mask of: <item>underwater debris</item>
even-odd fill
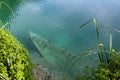
[[[80,73],[78,67],[79,69],[81,65],[85,65],[80,63],[82,63],[81,59],[87,55],[89,54],[83,54],[83,56],[79,55],[81,56],[77,56],[70,52],[70,51],[60,48],[49,42],[49,41],[42,37],[37,35],[37,34],[30,32],[29,35],[30,33],[30,37],[33,43],[40,52],[42,56],[52,64],[52,66],[53,66],[60,72],[62,76],[61,77],[65,80],[69,80],[67,79],[72,80],[74,79],[72,78],[74,78],[76,74]],[[76,70],[75,71],[75,72],[72,71]]]
[[[30,32],[30,36],[32,41],[33,41],[34,44],[38,49],[42,55],[44,57],[53,65],[57,67],[65,68],[65,64],[69,62],[70,58],[71,58],[75,55],[71,55],[73,54],[67,50],[59,48],[55,46],[51,43],[45,39],[40,36],[39,36],[34,33]]]

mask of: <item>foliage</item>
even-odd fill
[[[84,71],[84,74],[82,75],[77,76],[76,80],[119,80],[120,78],[120,52],[116,52],[113,50],[110,52],[112,53],[110,58],[110,62],[106,64],[107,63],[102,62],[104,63],[99,62],[101,63],[98,65],[98,69],[96,70],[91,69],[87,67]]]
[[[9,24],[7,22],[4,26],[1,20],[0,21],[0,80],[2,79],[3,80],[33,80],[32,73],[32,69],[34,65],[33,64],[29,57],[27,49],[25,48],[24,47],[22,44],[20,44],[18,40],[11,35],[10,31],[7,30],[10,28],[5,27]],[[5,8],[5,5],[12,13],[13,15],[13,10],[6,2],[2,1],[0,1],[0,7],[1,9]]]
[[[98,24],[97,24],[95,19],[93,19],[95,27],[98,40],[97,52],[95,52],[99,55],[98,56],[100,62],[97,69],[95,70],[96,69],[91,69],[87,67],[84,71],[85,72],[81,75],[78,75],[76,78],[76,80],[119,80],[120,78],[120,52],[116,52],[113,48],[112,50],[112,36],[110,33],[110,48],[109,50],[105,49],[105,48],[101,41],[100,40],[99,32],[99,28]],[[120,30],[114,29],[118,32]]]
[[[120,53],[118,52],[119,53],[112,54],[111,59],[109,63],[110,64],[106,64],[102,63],[104,64],[101,63],[99,68],[98,69],[98,70],[95,75],[95,78],[101,80],[119,80],[120,78]]]
[[[32,80],[32,72],[33,64],[29,57],[27,49],[25,48],[24,47],[22,44],[20,44],[18,40],[11,35],[10,31],[6,30],[5,30],[2,28],[0,28],[0,79],[5,80]]]

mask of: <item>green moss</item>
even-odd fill
[[[5,30],[1,28],[0,29],[0,79],[5,78],[9,80],[32,80],[32,72],[33,64],[29,57],[27,49],[25,48],[24,47],[22,44],[20,44],[18,40],[11,35],[10,31]]]

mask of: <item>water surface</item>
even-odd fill
[[[67,49],[73,53],[74,54],[80,54],[84,51],[90,48],[96,44],[97,44],[97,38],[94,26],[92,21],[82,29],[79,28],[81,24],[90,19],[95,18],[99,24],[105,26],[120,29],[120,18],[119,13],[120,15],[120,8],[119,10],[120,5],[119,0],[90,0],[92,1],[86,0],[30,0],[24,1],[18,0],[14,1],[14,0],[9,1],[5,0],[5,2],[9,4],[13,10],[14,14],[6,7],[2,6],[0,13],[0,18],[4,23],[9,22],[12,33],[16,38],[20,40],[20,42],[24,44],[28,49],[30,53],[35,52],[39,53],[38,52],[34,45],[32,43],[29,36],[29,31],[30,31],[42,36],[58,47],[62,48]],[[101,29],[100,34],[101,42],[102,40],[109,49],[109,34],[113,34],[113,47],[117,50],[119,50],[120,38],[120,33],[118,33],[112,30],[106,29]],[[36,62],[38,61],[37,59]]]

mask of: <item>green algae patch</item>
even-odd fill
[[[33,64],[28,53],[27,49],[21,44],[20,43],[16,38],[11,35],[10,31],[2,29],[1,27],[0,29],[0,80],[2,79],[3,80],[33,80],[32,74]]]

